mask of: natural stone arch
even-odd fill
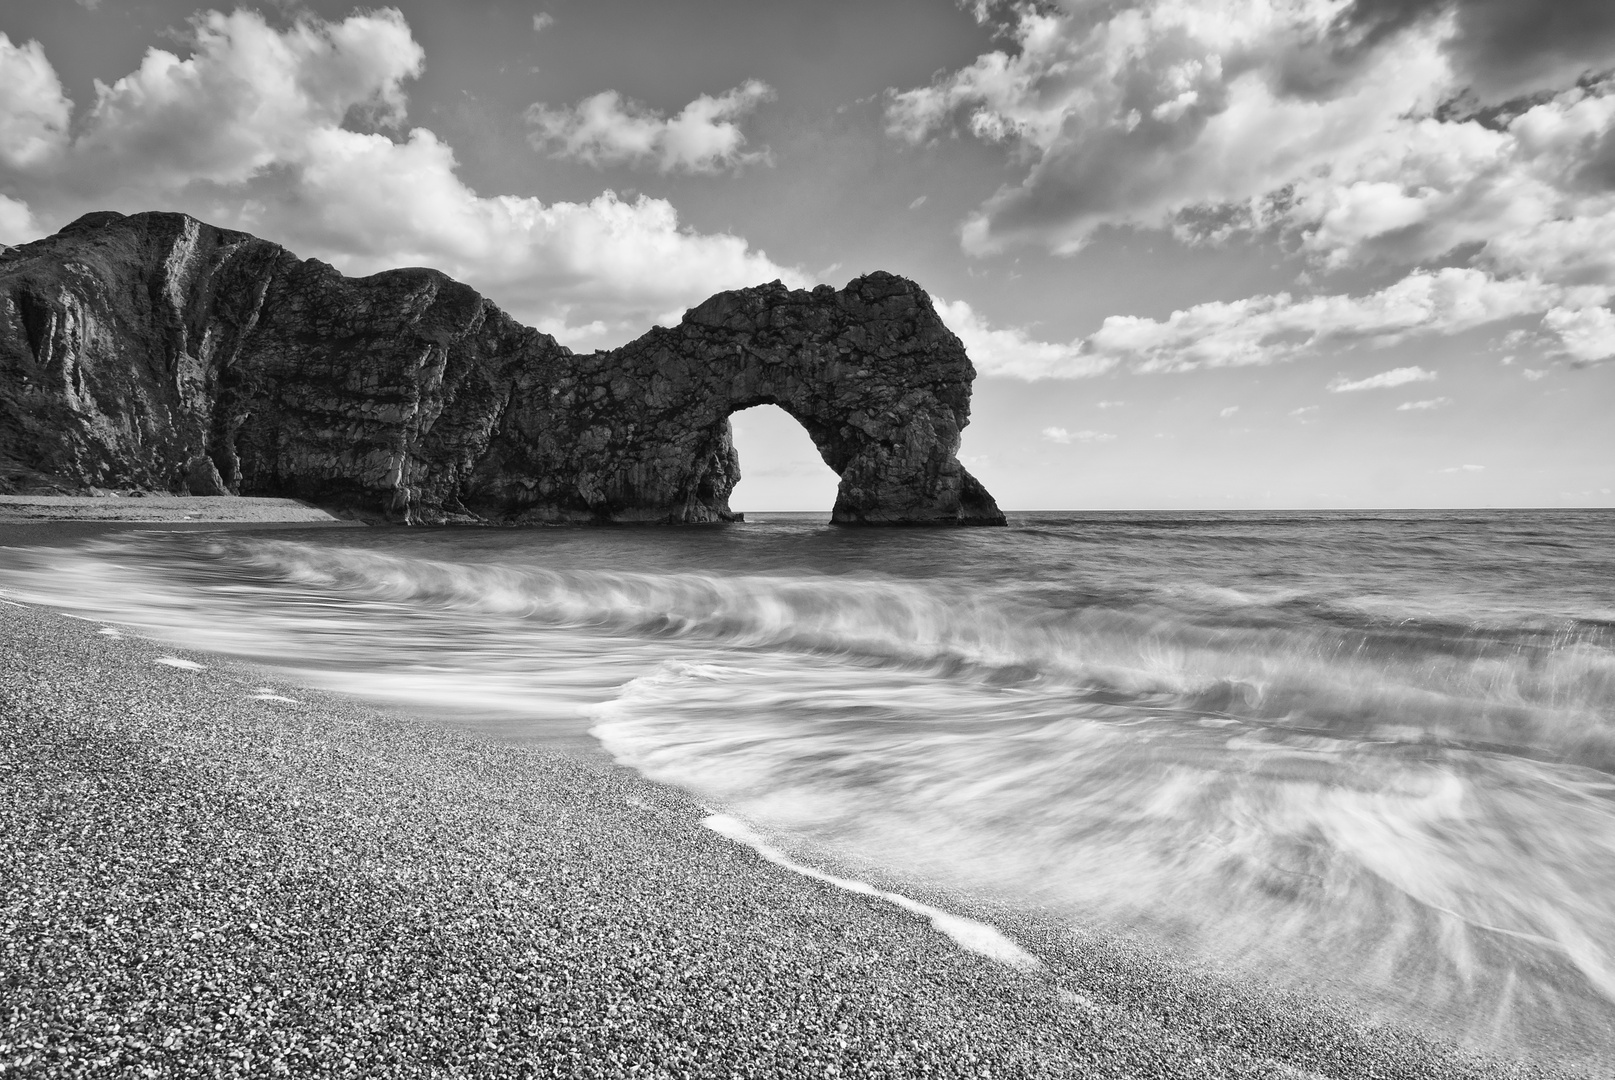
[[[292,496],[366,517],[403,522],[701,522],[733,519],[727,501],[739,472],[727,417],[750,404],[775,403],[800,421],[841,481],[832,519],[843,524],[1003,524],[999,509],[956,459],[975,371],[919,286],[890,274],[872,273],[841,289],[789,290],[779,283],[717,295],[689,312],[676,328],[659,328],[618,350],[579,355],[514,320],[471,288],[429,268],[400,269],[356,279],[248,234],[215,228],[180,213],[89,213],[52,237],[0,251],[0,488],[114,488]]]
[[[961,344],[939,319],[926,293],[911,281],[877,272],[855,280],[842,290],[791,291],[779,283],[716,295],[687,313],[677,328],[658,328],[622,349],[573,357],[554,379],[542,379],[518,402],[494,443],[500,471],[474,479],[465,504],[475,512],[530,521],[591,519],[624,522],[691,522],[733,520],[727,499],[740,473],[727,418],[736,411],[762,404],[776,405],[802,424],[825,461],[841,478],[831,521],[843,524],[1001,524],[1004,519],[988,494],[956,459],[975,372]]]

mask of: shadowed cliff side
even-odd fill
[[[717,295],[686,314],[679,327],[657,329],[620,349],[581,356],[515,321],[472,289],[434,270],[405,268],[357,280],[244,233],[217,229],[180,214],[88,214],[54,236],[0,253],[0,491],[82,490],[88,487],[288,496],[399,522],[695,522],[732,520],[727,498],[740,475],[727,418],[738,409],[775,402],[801,422],[841,481],[832,520],[846,524],[1002,524],[998,507],[955,458],[975,372],[918,285],[890,274],[870,274],[839,290],[790,291],[778,283]]]

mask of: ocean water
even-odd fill
[[[844,531],[807,516],[769,515],[742,525],[677,529],[371,530],[116,534],[57,548],[0,548],[0,591],[187,647],[255,659],[309,683],[428,711],[518,739],[590,742],[650,778],[690,790],[735,831],[848,864],[1134,935],[1284,985],[1319,988],[1395,1021],[1425,1025],[1479,1047],[1615,1061],[1615,511],[1491,511],[1335,513],[1060,513],[1012,515],[1009,529]]]

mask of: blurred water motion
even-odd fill
[[[120,624],[169,642],[276,664],[308,682],[450,715],[518,737],[547,740],[588,730],[619,760],[810,849],[1152,935],[1280,982],[1326,986],[1380,1012],[1495,1048],[1566,1049],[1615,1058],[1615,514],[1572,511],[1345,515],[1046,515],[1013,519],[1011,529],[859,533],[796,520],[691,530],[387,531],[261,535],[126,534],[67,548],[0,550],[0,586],[13,596]]]

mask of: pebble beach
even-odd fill
[[[916,910],[795,872],[702,824],[715,811],[586,751],[516,745],[288,683],[248,664],[170,649],[107,626],[8,601],[0,604],[0,866],[0,1076],[824,1076],[1327,1077],[1532,1077],[1597,1075],[1580,1066],[1495,1060],[1339,1009],[1304,992],[1275,990],[1178,962],[1142,943],[892,881],[876,885],[999,927],[1033,959],[1009,965],[964,949]]]
[[[116,494],[108,492],[98,496],[72,495],[0,495],[0,525],[55,522],[144,522],[321,523],[339,520],[328,512],[296,500],[272,497],[156,495],[145,493]]]

